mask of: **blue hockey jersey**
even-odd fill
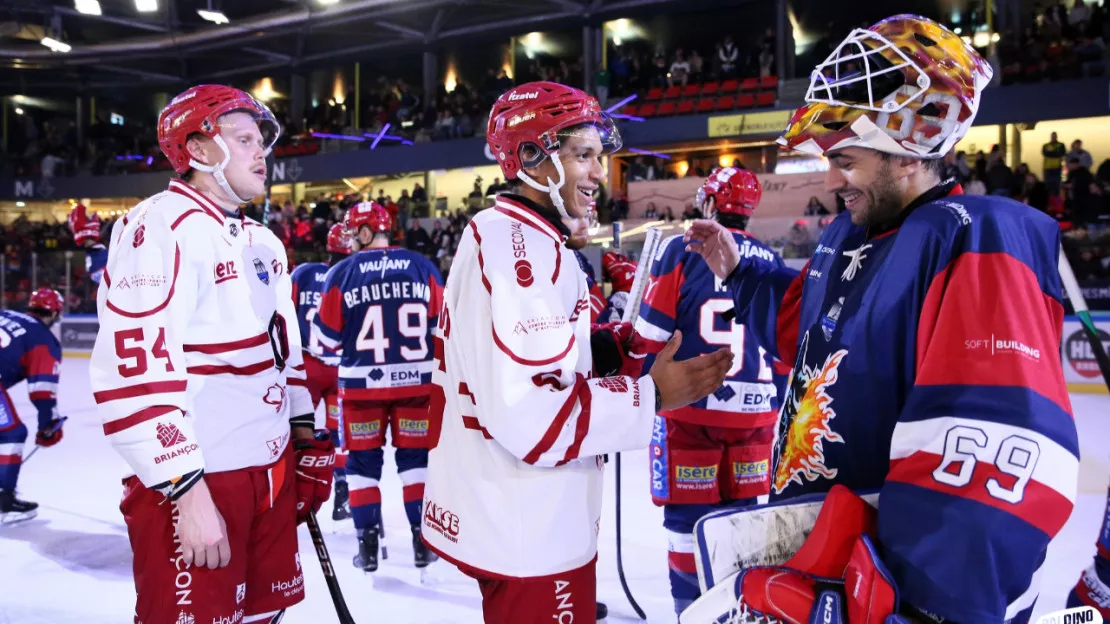
[[[776,361],[760,344],[759,338],[747,331],[745,326],[726,318],[725,313],[733,310],[734,305],[726,284],[712,273],[704,261],[695,253],[686,251],[682,236],[678,235],[664,241],[654,259],[645,258],[640,261],[651,261],[650,277],[634,328],[644,340],[648,352],[660,351],[676,330],[681,330],[683,339],[674,359],[683,360],[712,352],[723,347],[730,347],[736,357],[723,386],[716,392],[688,406],[662,413],[665,417],[706,426],[760,429],[775,422],[779,405],[775,383]],[[766,270],[780,269],[784,266],[780,257],[757,240],[738,230],[732,230],[743,256],[751,262],[766,264]],[[780,377],[789,369],[778,363]]]
[[[908,604],[955,622],[1025,621],[1032,610],[1046,547],[1070,516],[1077,488],[1078,443],[1058,350],[1062,331],[1061,282],[1056,268],[1061,241],[1057,224],[1045,215],[1008,199],[946,193],[952,188],[943,184],[912,203],[898,229],[871,238],[844,213],[822,235],[814,256],[800,274],[785,269],[737,271],[728,279],[737,308],[766,347],[795,366],[781,415],[772,482],[772,500],[825,491],[838,482],[859,492],[880,491],[878,535],[881,555]]]
[[[386,248],[364,250],[337,263],[327,275],[318,313],[312,321],[323,346],[340,351],[339,378],[340,397],[357,400],[389,400],[425,396],[429,393],[433,363],[432,336],[442,301],[442,278],[437,268],[423,255],[405,249]]]
[[[28,395],[38,414],[38,424],[40,429],[46,428],[55,416],[56,398],[61,357],[61,348],[58,340],[44,324],[30,315],[3,309],[0,313],[0,382],[5,390],[25,380],[28,384]],[[12,424],[11,415],[0,412],[0,431]]]
[[[102,244],[98,243],[86,249],[85,261],[86,271],[91,280],[99,285],[107,263],[108,255],[108,249]]]
[[[324,347],[315,332],[312,331],[312,321],[318,310],[324,288],[325,280],[329,268],[328,264],[321,262],[311,262],[297,266],[291,275],[293,299],[300,331],[302,349],[311,354],[330,366],[337,366],[339,362],[338,356],[334,350]]]

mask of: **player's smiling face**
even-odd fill
[[[588,125],[576,128],[566,135],[561,137],[561,146],[558,154],[564,169],[564,184],[560,191],[568,214],[572,217],[579,218],[584,217],[595,208],[595,194],[604,180],[604,173],[601,162],[603,147],[599,132],[596,127]],[[557,181],[557,173],[553,172],[552,179]],[[554,169],[549,160],[544,164]]]
[[[828,153],[829,168],[826,174],[825,187],[827,191],[835,193],[843,200],[854,224],[864,226],[886,222],[894,218],[904,207],[895,176],[894,159],[884,159],[878,151],[866,148],[850,147]]]
[[[225,170],[225,175],[231,187],[239,197],[252,198],[264,194],[266,178],[265,143],[257,123],[251,115],[245,112],[232,112],[219,118],[220,133],[231,155],[230,160]],[[219,159],[219,148],[213,145]]]

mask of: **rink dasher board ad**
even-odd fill
[[[1061,347],[1061,354],[1066,382],[1070,392],[1108,393],[1104,383],[1091,346],[1078,320],[1073,316],[1065,316]],[[88,358],[95,342],[99,326],[96,315],[68,315],[61,320],[60,327],[55,328],[62,345],[65,357]],[[1104,348],[1110,347],[1110,313],[1097,312],[1093,314]]]

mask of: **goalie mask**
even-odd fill
[[[992,78],[993,69],[971,46],[940,24],[923,17],[903,14],[884,19],[870,28],[853,30],[828,58],[813,70],[805,100],[807,104],[794,113],[778,143],[791,149],[816,155],[848,147],[864,147],[886,153],[919,158],[941,158],[966,134],[976,116],[982,91]]]

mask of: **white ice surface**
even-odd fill
[[[42,504],[38,518],[19,525],[0,527],[0,624],[120,624],[132,622],[134,593],[131,575],[131,552],[118,506],[125,467],[102,435],[88,383],[88,360],[68,358],[62,365],[60,412],[70,417],[62,444],[39,452],[23,469],[19,485],[21,497]],[[372,577],[355,570],[349,563],[356,549],[352,523],[332,523],[329,502],[319,516],[345,597],[358,624],[480,624],[480,596],[475,583],[441,561],[429,568],[436,584],[424,586],[412,564],[411,539],[401,501],[401,489],[388,452],[382,483],[383,509],[390,557]],[[1062,608],[1064,598],[1093,554],[1110,473],[1110,396],[1072,395],[1079,426],[1082,457],[1080,491],[1075,512],[1048,552],[1048,565],[1036,614]],[[646,452],[623,453],[623,555],[630,588],[652,623],[675,623],[667,576],[666,538],[662,528],[662,512],[650,502]],[[599,556],[599,598],[610,607],[609,623],[640,621],[625,600],[616,574],[612,466],[610,462]],[[301,539],[307,599],[287,614],[285,624],[329,623],[337,619],[308,534],[302,527]],[[11,394],[21,414],[34,414],[22,386]]]

